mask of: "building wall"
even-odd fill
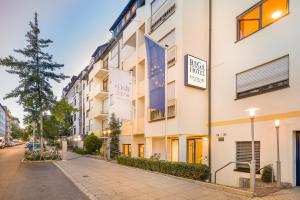
[[[290,0],[290,12],[287,16],[244,39],[236,41],[237,28],[236,27],[236,17],[255,4],[257,1],[250,0],[242,1],[235,0],[229,4],[224,0],[213,3],[212,49],[212,119],[213,123],[212,142],[212,172],[231,161],[235,161],[236,152],[235,147],[235,141],[251,141],[250,122],[247,118],[248,114],[244,111],[249,108],[260,108],[257,112],[257,119],[255,123],[255,140],[261,141],[261,167],[267,164],[276,164],[275,133],[274,120],[278,118],[281,119],[280,135],[280,142],[282,165],[282,176],[283,181],[295,184],[295,140],[294,131],[300,130],[300,117],[299,113],[300,109],[300,85],[297,77],[300,72],[298,55],[300,51],[299,45],[295,43],[300,32],[300,27],[296,25],[300,18],[300,13],[296,11],[300,10],[300,3],[295,0]],[[236,100],[236,83],[235,74],[262,64],[288,54],[289,54],[289,71],[290,87],[288,88],[275,91],[242,99]],[[221,172],[217,177],[219,183],[227,184],[237,186],[239,177],[249,177],[248,173],[233,172],[234,166],[231,166]],[[225,142],[218,142],[218,135],[225,135]]]
[[[1,105],[0,107],[0,136],[4,137],[5,136],[5,132],[6,128],[5,129],[6,119],[6,115],[5,111],[2,107]]]

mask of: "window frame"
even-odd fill
[[[255,140],[254,143],[255,143],[254,146],[254,150],[256,150],[255,147],[256,143],[260,144],[259,145],[259,161],[258,159],[254,159],[256,160],[256,174],[260,174],[260,171],[257,171],[260,169],[261,165],[261,156],[262,142],[259,140]],[[250,173],[250,168],[249,166],[249,170],[245,168],[238,168],[238,163],[237,164],[236,162],[235,167],[234,171],[246,173]],[[246,141],[235,141],[235,146],[236,150],[235,154],[236,158],[235,158],[237,163],[238,162],[240,162],[237,159],[237,151],[238,143],[250,143],[251,146],[252,144],[252,141]],[[252,145],[251,147],[250,151],[252,151]],[[257,164],[258,166],[260,168],[257,168]],[[252,160],[248,161],[251,162],[251,161]],[[251,153],[252,155],[252,152]]]
[[[288,15],[289,15],[290,11],[290,0],[287,0],[287,13],[281,16],[277,19],[276,19],[268,25],[262,26],[262,17],[263,15],[262,10],[262,6],[267,0],[262,0],[252,6],[248,9],[236,17],[236,28],[237,26],[236,33],[236,42],[238,42],[260,31],[274,23],[275,23]],[[246,36],[241,38],[240,35],[240,19],[247,14],[257,8],[258,6],[259,8],[260,14],[259,29]]]
[[[287,88],[291,87],[290,86],[290,58],[289,54],[285,54],[287,55],[284,55],[269,61],[262,64],[256,66],[243,71],[235,74],[235,100],[239,100],[242,99],[259,95],[272,92],[275,91]],[[258,92],[257,93],[253,93],[240,97],[238,96],[238,92],[237,83],[238,75],[255,69],[276,61],[286,57],[288,57],[288,73],[289,77],[287,81],[288,82],[287,85],[282,86],[267,90]],[[265,85],[258,88],[254,88],[250,90],[253,90],[257,89],[268,86],[270,85]],[[271,84],[275,84],[277,83],[273,83]],[[244,92],[246,92],[245,90]]]

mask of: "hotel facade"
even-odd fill
[[[89,133],[93,132],[100,137],[107,133],[110,114],[117,112],[113,94],[109,89],[111,69],[117,69],[132,73],[132,108],[131,119],[122,119],[122,132],[120,136],[120,150],[122,154],[138,157],[156,157],[167,160],[211,165],[212,181],[216,177],[217,183],[239,187],[243,178],[249,178],[249,167],[241,162],[249,162],[251,158],[251,129],[249,116],[245,110],[257,107],[254,125],[256,170],[272,163],[276,175],[276,165],[277,157],[275,120],[280,120],[279,135],[282,181],[295,185],[300,185],[300,85],[297,77],[300,73],[298,53],[300,49],[296,43],[300,30],[296,24],[299,18],[300,2],[293,0],[271,0],[261,1],[255,0],[233,1],[229,4],[226,0],[215,1],[201,0],[130,0],[110,29],[113,37],[108,43],[100,46],[93,55],[90,65],[86,68],[82,84],[82,100],[86,105],[82,111],[84,132]],[[166,48],[167,56],[167,121],[163,112],[149,108],[149,93],[148,66],[144,38],[145,34]],[[189,83],[188,79],[191,60],[204,66],[205,87],[199,87]],[[215,177],[215,172],[229,162],[233,163],[217,173]]]

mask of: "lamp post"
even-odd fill
[[[277,144],[277,163],[276,161],[277,165],[277,187],[281,187],[281,163],[280,158],[279,143],[279,134],[280,120],[275,120],[274,122],[276,130]]]
[[[256,169],[255,151],[254,131],[254,120],[256,112],[259,109],[255,108],[252,108],[247,110],[249,113],[249,117],[251,121],[251,139],[252,153],[252,157],[250,167],[250,191],[254,193],[253,194],[255,193]]]

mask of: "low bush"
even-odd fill
[[[75,147],[73,148],[73,152],[74,152],[78,154],[84,155],[87,154],[86,150],[82,148]]]
[[[120,164],[129,166],[143,169],[172,175],[180,177],[192,179],[202,181],[204,181],[208,179],[210,171],[208,166],[203,164],[192,164],[180,162],[172,162],[153,159],[139,158],[135,158],[124,156],[119,156],[121,157],[117,157],[117,162]]]
[[[58,151],[44,151],[43,153],[39,150],[40,151],[36,151],[26,150],[25,153],[25,160],[33,161],[50,160],[61,160],[61,156]]]
[[[87,153],[89,154],[93,154],[99,152],[103,142],[102,141],[101,139],[96,136],[93,133],[89,135],[85,138],[84,143],[84,147]]]
[[[273,169],[271,165],[266,165],[268,166],[265,166],[262,173],[261,180],[266,183],[270,183],[272,181]]]

